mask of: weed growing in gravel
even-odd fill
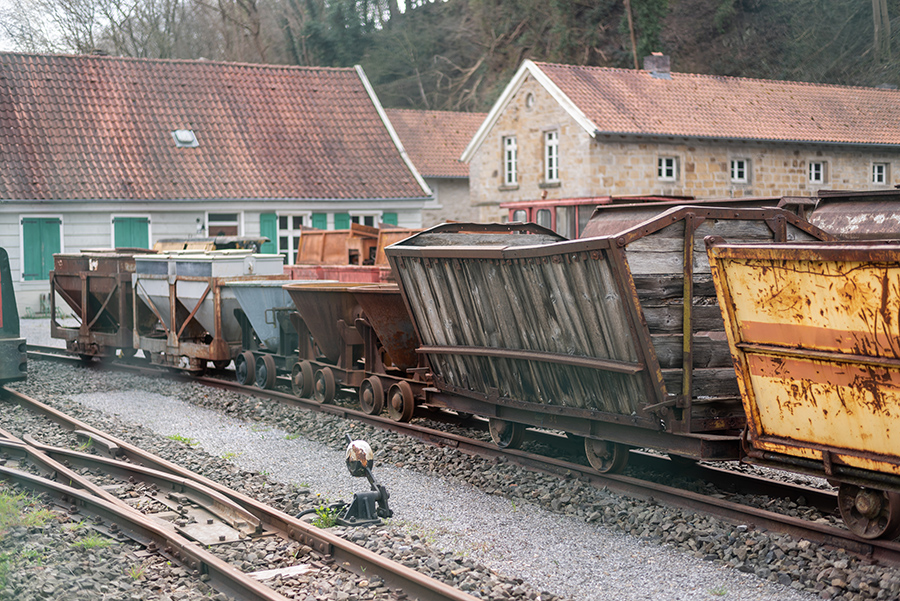
[[[26,549],[21,552],[21,556],[30,563],[39,566],[43,565],[43,559],[44,557],[41,551],[36,549]]]
[[[6,588],[7,578],[10,568],[10,555],[7,553],[2,553],[0,556],[0,590],[4,590]]]
[[[42,527],[53,517],[53,513],[43,508],[34,508],[37,504],[37,499],[25,493],[16,494],[5,491],[0,491],[0,531],[4,531],[11,527],[19,526],[34,527]]]
[[[85,550],[90,549],[103,548],[108,547],[112,544],[110,540],[98,534],[94,533],[89,535],[84,538],[73,543],[71,546]]]
[[[311,523],[315,526],[321,528],[329,528],[335,525],[338,512],[337,508],[330,507],[326,500],[325,504],[321,505],[316,508],[316,518]]]
[[[254,432],[258,432],[262,433],[270,431],[271,429],[270,427],[264,424],[255,424],[251,426],[251,431]]]
[[[238,452],[226,452],[222,457],[225,461],[230,461],[234,459],[243,454],[244,453]]]
[[[76,531],[81,529],[85,527],[85,520],[80,520],[80,521],[72,523],[67,524],[63,526],[64,529],[72,531]]]
[[[300,438],[301,435],[297,433],[290,433],[292,434],[287,434],[285,437],[286,440],[294,440]]]
[[[77,446],[77,450],[84,452],[88,451],[91,447],[93,443],[93,439],[89,437],[89,438],[82,443]]]
[[[177,434],[173,434],[166,437],[167,438],[174,441],[179,442],[192,447],[200,444],[196,440],[182,436]]]
[[[709,591],[712,595],[720,597],[727,595],[727,590],[724,586],[720,586]]]
[[[134,581],[138,580],[142,578],[145,572],[145,567],[133,565],[129,567],[128,574]]]

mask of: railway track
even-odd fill
[[[874,541],[861,539],[843,528],[810,521],[728,500],[720,494],[712,495],[702,494],[645,479],[613,474],[599,474],[590,467],[567,460],[511,449],[499,449],[492,443],[415,424],[403,423],[364,413],[341,405],[325,405],[297,397],[290,393],[247,386],[209,375],[201,377],[178,377],[223,389],[266,398],[290,406],[325,413],[419,439],[429,444],[457,449],[468,454],[497,458],[549,474],[573,476],[596,487],[644,499],[651,499],[667,504],[713,515],[728,521],[770,531],[790,534],[796,538],[844,549],[859,556],[888,565],[900,566],[900,541]],[[678,472],[699,481],[714,483],[719,490],[751,491],[777,498],[800,499],[827,515],[834,514],[837,502],[835,493],[695,463],[674,465],[670,459],[656,455],[632,452],[631,465],[660,473]],[[529,432],[530,436],[540,442],[552,439],[555,446],[565,446],[565,441],[551,434]],[[417,409],[417,416],[435,419],[453,419],[442,412],[433,412],[421,407]],[[127,364],[122,369],[158,372],[156,368]],[[51,355],[61,355],[56,349],[46,352]]]
[[[4,402],[15,403],[44,416],[68,430],[77,432],[94,446],[118,459],[107,459],[80,452],[49,447],[27,439],[21,440],[6,432],[1,432],[0,451],[5,457],[28,462],[54,478],[41,477],[16,468],[0,467],[0,477],[51,498],[68,509],[91,517],[95,526],[115,537],[125,535],[148,549],[182,565],[197,576],[206,575],[214,588],[240,600],[279,601],[285,597],[234,568],[205,549],[204,545],[243,539],[275,536],[307,546],[316,554],[309,560],[320,568],[348,570],[358,575],[378,575],[394,597],[441,601],[467,601],[473,599],[470,595],[259,502],[245,495],[115,438],[61,412],[15,391],[2,387],[0,397]],[[148,500],[157,505],[168,499],[169,508],[191,522],[192,541],[182,534],[187,528],[165,528],[132,507],[137,502],[126,503],[75,471],[75,467],[114,475],[130,484],[141,483],[149,495]]]

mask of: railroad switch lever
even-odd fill
[[[380,518],[389,518],[394,514],[388,506],[389,493],[383,485],[379,484],[372,473],[374,465],[374,454],[369,444],[361,440],[353,440],[347,435],[348,444],[346,458],[346,464],[352,476],[357,477],[366,477],[371,487],[371,492],[355,493],[352,500],[336,518],[336,523],[343,526],[356,526],[382,523]]]

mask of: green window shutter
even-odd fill
[[[312,227],[319,229],[327,229],[327,215],[323,213],[312,213]]]
[[[261,253],[270,254],[277,254],[277,245],[276,243],[278,234],[277,223],[277,215],[274,213],[264,213],[260,215],[260,235],[268,238],[269,242],[264,243],[260,250]]]
[[[334,213],[334,229],[339,230],[350,229],[350,217],[349,213]]]
[[[53,254],[60,252],[60,220],[52,218],[22,218],[24,245],[23,274],[24,280],[49,280],[49,273],[53,268]]]
[[[398,216],[396,212],[384,212],[382,215],[382,223],[397,226],[398,224]]]
[[[143,218],[116,217],[114,220],[114,244],[116,248],[149,248],[149,219]]]

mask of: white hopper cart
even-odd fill
[[[145,352],[153,363],[199,372],[204,371],[209,360],[217,368],[224,368],[241,350],[241,327],[233,312],[239,305],[227,281],[254,281],[285,280],[281,255],[262,255],[243,250],[221,251],[168,253],[136,258],[135,272],[132,279],[135,296],[142,302],[134,302],[135,318],[141,312],[150,311],[156,318],[152,325],[134,329],[134,345]]]

